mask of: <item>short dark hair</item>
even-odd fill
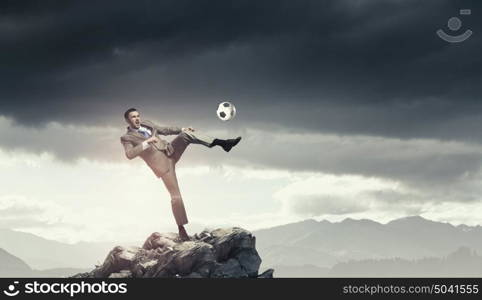
[[[124,116],[125,119],[128,119],[130,113],[135,111],[139,111],[135,108],[129,108],[129,109],[125,111]]]

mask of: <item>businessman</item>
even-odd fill
[[[177,180],[175,169],[176,164],[189,144],[200,144],[210,148],[216,146],[220,146],[224,151],[228,152],[239,143],[241,137],[226,140],[213,138],[203,134],[190,127],[185,128],[173,127],[162,127],[150,121],[142,121],[138,110],[134,108],[130,108],[124,114],[124,118],[128,125],[127,131],[120,139],[125,151],[125,154],[128,159],[132,159],[138,156],[142,158],[153,171],[156,176],[162,179],[167,189],[170,194],[172,210],[179,230],[179,237],[183,242],[190,239],[184,227],[188,222],[187,216]],[[178,135],[170,142],[162,139],[158,135]]]

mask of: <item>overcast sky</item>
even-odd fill
[[[252,229],[286,223],[310,217],[321,219],[366,218],[383,221],[412,214],[454,223],[480,224],[482,180],[482,81],[480,1],[417,0],[229,1],[175,1],[76,1],[1,1],[0,6],[0,143],[0,170],[3,174],[0,192],[0,226],[28,231],[64,241],[142,238],[154,230],[174,229],[167,191],[140,159],[126,160],[118,138],[126,131],[122,113],[131,106],[140,109],[141,117],[165,125],[192,126],[218,138],[243,136],[242,142],[228,154],[217,148],[190,147],[178,165],[180,183],[194,231],[206,226],[240,225]],[[452,33],[447,27],[449,17],[460,17],[463,26],[454,35],[470,29],[475,34],[464,42],[451,45],[434,34],[439,29]],[[214,115],[218,103],[227,99],[235,104],[238,112],[234,121],[222,122]],[[459,9],[472,9],[472,15],[459,15]]]

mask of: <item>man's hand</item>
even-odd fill
[[[182,128],[182,131],[190,131],[194,132],[195,130],[195,129],[191,127],[186,127],[188,128]]]
[[[158,141],[156,137],[154,136],[151,137],[144,141],[150,144],[155,143],[159,142]]]

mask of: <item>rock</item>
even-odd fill
[[[111,273],[109,276],[109,278],[131,278],[132,276],[132,275],[131,271],[127,270],[122,270],[118,273]]]
[[[184,278],[205,278],[202,275],[196,272],[194,272],[188,275],[183,277]]]
[[[217,265],[211,277],[218,278],[244,278],[248,277],[248,276],[247,272],[243,269],[238,260],[234,259],[235,258],[230,258],[224,263]]]
[[[148,238],[145,242],[142,248],[148,250],[158,248],[172,248],[177,244],[173,241],[177,239],[177,234],[173,233],[167,233],[161,234],[157,232],[153,232]]]
[[[261,260],[255,247],[255,238],[249,231],[235,227],[202,232],[193,236],[190,241],[181,242],[177,234],[171,233],[153,233],[147,238],[142,247],[125,247],[117,246],[108,254],[103,264],[97,267],[90,272],[77,274],[72,277],[77,278],[147,278],[158,277],[193,278],[273,278],[273,269],[268,270],[258,276]]]
[[[221,261],[226,260],[230,255],[235,254],[245,249],[255,249],[255,239],[250,232],[240,228],[231,228],[227,229],[218,229],[211,232],[211,238],[205,240],[209,243],[212,244],[215,249],[216,255],[217,260]]]
[[[101,278],[108,277],[111,273],[115,273],[130,267],[135,259],[135,257],[140,248],[136,247],[130,247],[126,248],[119,246],[117,246],[110,252],[105,260],[104,264],[94,270],[94,278]]]
[[[250,249],[242,249],[244,250],[238,252],[235,256],[243,270],[251,277],[255,277],[258,275],[258,271],[261,264],[261,259],[258,254],[256,250],[257,249],[252,248]]]
[[[273,278],[274,269],[269,269],[267,270],[258,276],[258,278]]]

